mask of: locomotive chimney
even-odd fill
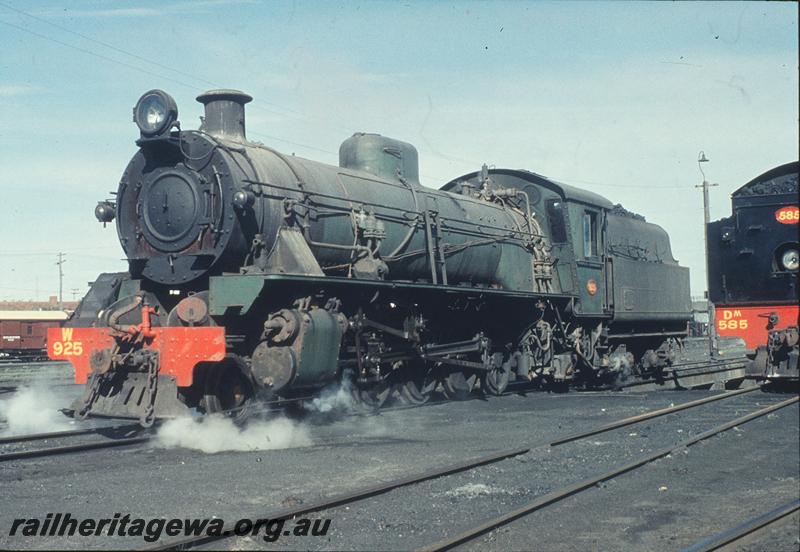
[[[249,95],[237,90],[211,90],[199,95],[196,99],[205,106],[205,116],[199,129],[215,137],[240,142],[246,141],[245,128],[245,114],[244,105],[254,99]]]

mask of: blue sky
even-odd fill
[[[176,98],[184,128],[195,126],[203,108],[193,98],[203,90],[216,87],[239,88],[256,97],[247,110],[248,136],[283,151],[335,164],[339,143],[355,131],[378,132],[415,143],[419,151],[423,183],[434,188],[485,163],[526,169],[593,190],[663,226],[671,234],[675,256],[692,270],[692,294],[704,291],[702,211],[697,154],[703,149],[712,161],[704,166],[710,180],[721,184],[711,191],[712,218],[726,215],[731,191],[767,169],[798,158],[798,11],[793,3],[433,2],[253,2],[232,0],[139,2],[27,2],[0,0],[0,267],[0,299],[44,297],[57,291],[56,251],[67,252],[64,290],[82,292],[98,272],[125,269],[113,225],[104,229],[93,217],[94,204],[115,188],[139,136],[131,120],[131,108],[142,91],[162,87]]]

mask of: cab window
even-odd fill
[[[597,212],[585,211],[583,217],[583,243],[584,257],[588,258],[597,257],[599,256],[598,247]]]
[[[565,243],[567,240],[567,236],[563,210],[564,203],[557,199],[549,199],[546,204],[547,216],[549,223],[551,234],[551,239],[553,243]]]

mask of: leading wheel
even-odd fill
[[[207,367],[203,395],[200,404],[201,410],[207,414],[223,414],[239,422],[243,421],[248,417],[254,394],[254,387],[249,377],[247,367],[242,360],[230,354],[226,359],[218,363],[212,363]]]

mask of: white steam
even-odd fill
[[[318,397],[302,403],[302,407],[309,415],[302,424],[285,417],[280,417],[267,421],[250,419],[244,427],[237,426],[231,419],[220,416],[209,416],[201,418],[183,417],[167,421],[159,428],[155,440],[155,446],[161,448],[187,448],[209,453],[228,451],[247,451],[272,450],[312,446],[311,430],[314,426],[325,425],[333,430],[333,436],[326,439],[317,439],[317,446],[327,441],[338,442],[344,437],[378,438],[397,433],[388,429],[385,421],[375,416],[349,416],[364,412],[364,408],[354,396],[351,385],[346,379],[342,384],[323,390]]]
[[[54,432],[71,429],[69,422],[59,410],[62,406],[58,397],[48,388],[41,386],[35,387],[20,387],[14,395],[7,400],[0,401],[0,419],[6,422],[7,426],[0,434],[5,436],[25,434]]]
[[[353,396],[351,383],[345,378],[341,385],[323,390],[318,397],[303,403],[303,408],[308,411],[324,414],[331,413],[342,413],[355,411],[359,405]]]
[[[225,451],[246,451],[269,450],[310,446],[312,443],[308,429],[286,418],[277,418],[273,420],[252,422],[243,428],[237,427],[232,420],[219,416],[209,416],[201,420],[185,417],[169,420],[159,428],[155,441],[156,446],[162,448],[174,448],[179,447],[197,450],[207,453],[215,453]]]

